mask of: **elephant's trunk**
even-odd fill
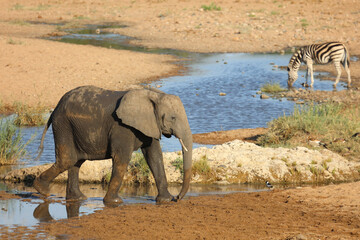
[[[182,144],[183,164],[184,175],[183,176],[183,183],[182,188],[178,196],[177,195],[177,199],[182,199],[187,192],[189,188],[192,172],[191,174],[192,164],[192,146],[193,144],[191,130],[190,133],[185,134],[185,138],[179,138],[181,144]]]

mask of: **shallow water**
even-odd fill
[[[55,184],[51,187],[51,191],[54,195],[50,197],[46,202],[33,192],[33,188],[27,187],[22,184],[8,184],[0,183],[0,190],[5,190],[15,194],[21,197],[21,199],[0,200],[0,225],[9,226],[22,226],[31,227],[41,222],[45,222],[62,219],[80,216],[92,213],[97,210],[101,210],[105,207],[102,200],[106,192],[106,188],[99,184],[81,184],[81,191],[90,198],[82,202],[66,202],[64,198],[65,194],[65,184]],[[226,194],[236,192],[268,191],[265,186],[257,185],[233,184],[235,185],[191,185],[188,193],[185,198],[193,196],[220,194]],[[125,186],[121,189],[120,193],[125,205],[130,204],[155,204],[155,199],[157,192],[155,187],[139,187],[134,186],[130,187]],[[181,186],[177,185],[169,187],[169,191],[175,196],[179,193]]]

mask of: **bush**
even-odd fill
[[[278,82],[274,83],[275,82],[269,82],[265,83],[261,88],[262,93],[263,92],[270,93],[274,93],[279,92],[286,91],[286,89],[282,88]]]
[[[192,172],[193,176],[198,175],[202,177],[204,183],[205,182],[212,182],[217,180],[216,177],[216,173],[210,166],[206,155],[204,155],[201,159],[193,162],[192,168]]]
[[[142,153],[135,152],[137,153],[134,153],[130,162],[128,168],[129,173],[133,176],[133,182],[135,183],[142,184],[146,184],[150,183],[150,178],[151,174],[150,173],[150,169]]]
[[[25,156],[27,152],[25,148],[27,144],[29,144],[32,139],[28,141],[25,145],[22,140],[21,130],[15,126],[13,122],[8,120],[8,121],[1,120],[0,125],[0,165],[6,165],[13,164],[20,158]]]
[[[212,11],[212,10],[216,11],[220,11],[221,9],[222,8],[218,6],[213,2],[209,5],[202,5],[201,8],[206,11]]]
[[[44,113],[46,112],[46,108],[44,107],[38,106],[34,108],[30,108],[29,106],[18,103],[15,104],[16,114],[17,115],[13,123],[17,126],[40,126],[46,124],[46,120],[44,117]]]
[[[172,160],[171,165],[175,167],[175,171],[178,170],[180,171],[182,177],[184,173],[183,166],[183,159],[179,157],[177,158],[173,161]]]
[[[257,139],[257,143],[264,146],[292,146],[302,144],[307,146],[309,138],[315,138],[321,142],[327,148],[344,156],[354,157],[360,153],[360,137],[353,137],[355,133],[360,132],[360,111],[359,107],[355,105],[350,107],[343,104],[333,103],[325,104],[313,104],[302,106],[296,106],[292,115],[280,117],[268,123],[269,132]]]

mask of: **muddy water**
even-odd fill
[[[0,183],[0,190],[5,190],[22,197],[18,199],[0,200],[0,225],[11,227],[14,226],[23,226],[30,227],[42,222],[48,222],[52,220],[56,220],[80,216],[92,213],[97,210],[101,210],[105,207],[102,200],[106,192],[106,187],[98,184],[82,184],[81,189],[84,194],[88,196],[88,199],[82,202],[66,202],[64,198],[65,196],[65,184],[55,184],[51,186],[51,191],[54,195],[50,197],[47,201],[41,199],[34,193],[34,189],[21,184],[6,184]],[[248,185],[243,184],[239,185],[216,186],[212,185],[192,185],[186,197],[197,196],[207,194],[225,194],[235,192],[244,192],[267,191],[264,186],[256,185]],[[128,187],[121,188],[120,194],[125,204],[155,204],[156,190],[155,186],[145,187],[138,186]],[[174,195],[179,193],[181,186],[169,186],[169,191]]]

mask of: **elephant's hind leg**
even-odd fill
[[[84,200],[88,198],[80,191],[79,184],[79,172],[81,165],[86,161],[82,160],[79,160],[75,165],[70,167],[68,170],[68,177],[66,191],[66,199],[69,200]]]
[[[69,169],[73,164],[70,159],[74,159],[74,155],[73,153],[68,146],[59,144],[56,144],[55,148],[56,154],[56,161],[50,168],[43,172],[40,176],[35,179],[33,186],[38,192],[45,196],[49,196],[50,188],[50,182],[55,179],[58,175],[65,171]]]
[[[33,187],[41,194],[47,197],[49,196],[50,188],[50,182],[54,179],[61,173],[67,169],[57,166],[59,165],[55,163],[48,169],[44,172],[38,177],[34,180]]]

